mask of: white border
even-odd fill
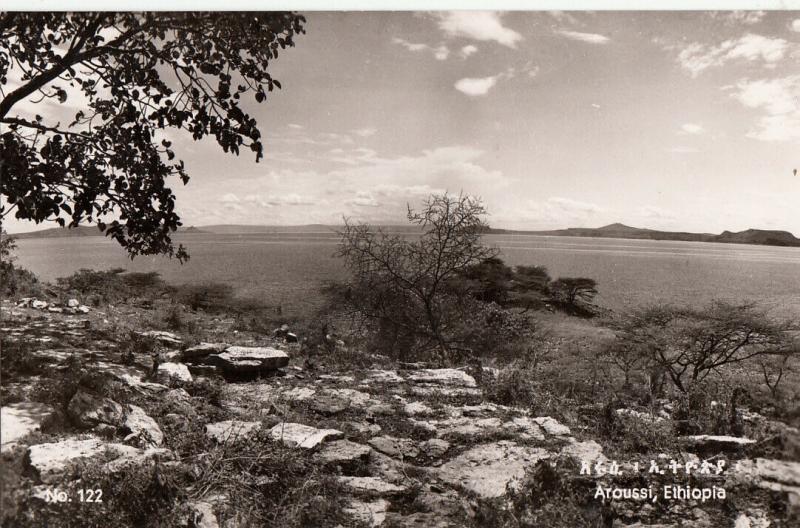
[[[143,0],[3,0],[1,11],[68,11],[72,10],[91,11],[108,10],[131,11],[164,10],[187,11],[233,11],[238,10],[257,11],[280,10],[317,11],[348,11],[352,10],[385,11],[467,10],[474,9],[511,10],[634,10],[638,11],[683,10],[695,11],[704,10],[800,10],[800,0],[665,0],[659,1],[611,0],[449,0]]]

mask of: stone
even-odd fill
[[[145,410],[135,405],[129,404],[127,413],[123,427],[129,434],[124,440],[127,441],[137,438],[141,447],[151,446],[156,447],[162,445],[164,440],[163,433],[153,418],[146,414]]]
[[[364,380],[365,383],[400,383],[404,381],[403,378],[398,375],[396,371],[388,370],[371,370],[366,372],[366,376]]]
[[[350,399],[345,396],[329,392],[325,392],[321,393],[317,393],[308,406],[317,413],[328,416],[340,413],[350,407]]]
[[[476,380],[471,376],[465,372],[457,369],[447,368],[442,369],[424,369],[415,371],[409,376],[409,380],[417,382],[430,383],[453,386],[473,388],[477,386]]]
[[[736,463],[727,475],[728,484],[746,483],[755,485],[764,489],[788,493],[792,495],[800,495],[800,462],[758,458],[754,460],[741,460]]]
[[[585,462],[592,466],[597,462],[606,463],[607,459],[603,454],[601,445],[593,440],[590,441],[569,443],[560,450],[562,455],[570,457],[578,464]]]
[[[227,348],[223,353],[209,355],[207,360],[220,367],[227,374],[244,374],[271,371],[288,366],[289,358],[285,352],[269,347],[251,347],[233,346]]]
[[[193,378],[187,366],[183,363],[169,362],[159,364],[158,368],[157,377],[168,380],[172,379],[184,382],[191,382]]]
[[[165,449],[152,449],[143,451],[135,447],[117,443],[108,443],[96,437],[92,437],[85,439],[69,439],[56,442],[36,445],[28,448],[25,458],[25,464],[33,470],[43,483],[52,483],[60,479],[73,462],[84,459],[96,458],[101,456],[113,458],[103,466],[110,472],[115,472],[131,464],[138,464],[156,456],[169,456],[169,451]]]
[[[165,331],[161,331],[151,330],[152,331],[141,332],[140,335],[153,338],[162,344],[167,345],[181,345],[182,341],[180,337],[173,333]]]
[[[419,449],[413,440],[405,438],[398,438],[390,436],[372,437],[368,442],[369,445],[378,451],[394,458],[416,458],[419,454]]]
[[[42,403],[32,402],[20,402],[3,406],[0,410],[0,452],[7,452],[17,445],[17,442],[29,434],[39,430],[41,426],[55,415],[55,410],[50,406]]]
[[[351,407],[358,407],[360,408],[366,406],[371,400],[371,395],[362,391],[346,388],[341,389],[329,389],[325,392],[339,397],[349,399]]]
[[[406,404],[405,404],[403,409],[405,413],[410,416],[428,416],[434,414],[434,410],[423,402],[411,402]]]
[[[327,440],[335,440],[343,438],[343,432],[332,429],[321,429],[297,423],[291,423],[283,422],[276,425],[270,429],[270,435],[274,440],[282,442],[291,447],[297,447],[305,449],[312,449],[318,446]]]
[[[196,501],[188,503],[189,513],[188,525],[194,528],[219,528],[218,520],[213,511],[213,506],[209,502],[201,501]]]
[[[367,462],[372,451],[370,447],[347,440],[337,440],[325,444],[318,453],[314,454],[314,459],[323,464],[337,466],[345,470],[356,468],[361,462]]]
[[[48,303],[47,302],[36,299],[34,299],[30,304],[31,307],[35,309],[42,310],[47,308],[48,307]]]
[[[79,425],[85,428],[90,428],[102,423],[108,424],[116,427],[122,425],[124,418],[124,408],[118,403],[110,399],[79,390],[72,398],[69,403],[67,410],[69,417]]]
[[[348,434],[352,435],[373,436],[381,432],[381,426],[377,424],[351,421],[342,423],[342,427]]]
[[[517,485],[524,476],[527,470],[539,461],[550,457],[550,453],[540,448],[525,447],[509,441],[499,441],[474,447],[442,465],[435,473],[438,478],[452,486],[463,486],[483,498],[493,498],[505,495],[508,485]]]
[[[90,312],[90,308],[88,306],[82,305],[77,308],[77,311],[84,314],[88,314]]]
[[[387,528],[458,528],[464,525],[450,520],[438,513],[428,513],[418,512],[407,515],[403,515],[399,513],[391,512],[386,515],[384,526]]]
[[[751,444],[755,444],[755,440],[742,437],[738,437],[723,435],[691,435],[693,436],[680,437],[678,440],[688,448],[692,448],[706,450],[729,451],[737,451]]]
[[[521,439],[529,440],[531,439],[542,440],[546,439],[540,427],[534,420],[527,416],[514,417],[510,422],[505,422],[502,427],[507,430],[515,433]]]
[[[363,494],[375,496],[389,496],[401,493],[405,491],[406,487],[393,484],[385,481],[380,478],[369,476],[365,477],[349,476],[342,476],[337,479],[340,484],[351,492],[358,494]]]
[[[305,401],[311,398],[316,394],[316,390],[308,387],[293,387],[292,389],[282,392],[281,395],[284,399],[294,401]]]
[[[206,435],[219,443],[232,442],[246,438],[257,432],[261,426],[261,422],[249,422],[237,420],[227,420],[219,422],[211,423],[205,426]]]
[[[369,502],[355,500],[351,501],[349,506],[344,508],[343,511],[355,518],[360,522],[368,526],[375,527],[381,526],[384,522],[388,508],[390,504],[386,499],[377,499]]]
[[[440,437],[456,435],[469,436],[471,437],[483,434],[487,434],[499,429],[504,425],[500,418],[494,417],[476,419],[465,417],[444,420],[434,423],[436,430],[436,436]]]
[[[50,306],[48,309],[49,312],[54,313],[63,313],[64,309],[60,307]]]
[[[556,420],[550,417],[537,417],[531,419],[542,427],[545,431],[547,433],[554,436],[563,436],[570,435],[571,433],[570,429]]]
[[[450,449],[450,443],[445,440],[435,438],[423,442],[419,444],[420,450],[427,456],[431,458],[438,458],[445,454]]]
[[[72,298],[67,301],[67,306],[71,308],[77,308],[80,304],[80,302],[76,299]]]
[[[219,343],[211,343],[201,342],[200,344],[189,347],[182,351],[182,357],[183,361],[191,362],[192,361],[201,361],[211,354],[218,354],[224,351],[230,345]]]
[[[754,510],[750,510],[746,512],[740,512],[734,522],[734,528],[768,528],[772,525],[767,514],[762,510],[756,509]]]

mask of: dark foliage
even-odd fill
[[[162,130],[175,128],[189,133],[195,141],[211,135],[224,151],[238,154],[242,148],[252,150],[257,162],[263,155],[263,146],[256,120],[246,112],[245,96],[250,95],[257,103],[265,100],[269,91],[282,86],[266,71],[281,49],[293,46],[295,34],[303,33],[304,17],[293,13],[268,12],[254,13],[70,13],[0,13],[0,124],[0,174],[4,204],[0,217],[16,210],[15,217],[36,222],[54,221],[64,227],[93,221],[132,255],[165,253],[183,259],[188,257],[182,245],[175,249],[170,236],[181,224],[167,179],[174,176],[185,184],[190,178]],[[87,101],[84,107],[61,123],[45,110],[32,117],[20,111],[19,103],[32,99],[63,105],[77,97]]]

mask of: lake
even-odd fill
[[[780,313],[800,315],[800,248],[690,242],[514,235],[488,235],[485,242],[501,249],[503,260],[512,265],[545,265],[553,277],[576,276],[590,277],[598,281],[598,304],[618,311],[652,303],[703,303],[714,298],[733,300],[754,300]],[[131,271],[158,271],[166,281],[176,284],[209,281],[229,282],[240,295],[257,296],[273,304],[282,306],[285,313],[303,313],[317,304],[317,289],[327,281],[345,278],[341,263],[333,256],[338,239],[330,232],[313,233],[280,233],[239,235],[183,234],[177,239],[189,249],[192,258],[184,265],[162,257],[138,257],[132,262],[115,243],[103,237],[84,237],[19,240],[17,252],[18,264],[31,270],[44,280],[52,281],[82,268],[101,270],[120,266]]]

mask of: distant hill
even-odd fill
[[[662,240],[749,244],[800,247],[800,240],[787,231],[749,229],[737,233],[726,231],[719,235],[704,233],[674,232],[636,228],[619,223],[615,223],[597,228],[573,228],[544,231],[516,231],[491,229],[491,233],[520,233],[550,236],[562,236]]]
[[[96,226],[90,225],[88,226],[80,226],[71,228],[63,227],[59,227],[29,232],[12,234],[13,237],[20,240],[25,239],[55,238],[70,237],[104,236],[104,233]],[[192,233],[194,234],[207,233],[207,231],[192,226],[187,228],[179,228],[177,233]]]
[[[672,232],[638,228],[619,223],[614,223],[597,228],[572,228],[542,231],[524,231],[489,228],[488,234],[525,234],[549,236],[561,236],[684,241],[749,244],[762,245],[800,247],[800,240],[788,231],[750,229],[739,232],[726,231],[718,235],[706,233]],[[334,233],[342,227],[319,224],[311,224],[298,226],[232,225],[216,225],[182,228],[177,232],[188,234],[199,234],[236,235],[290,233],[296,234],[311,233]],[[103,235],[96,226],[81,226],[74,228],[54,228],[12,235],[19,239],[96,236]],[[419,226],[401,225],[379,226],[389,233],[419,233]]]

